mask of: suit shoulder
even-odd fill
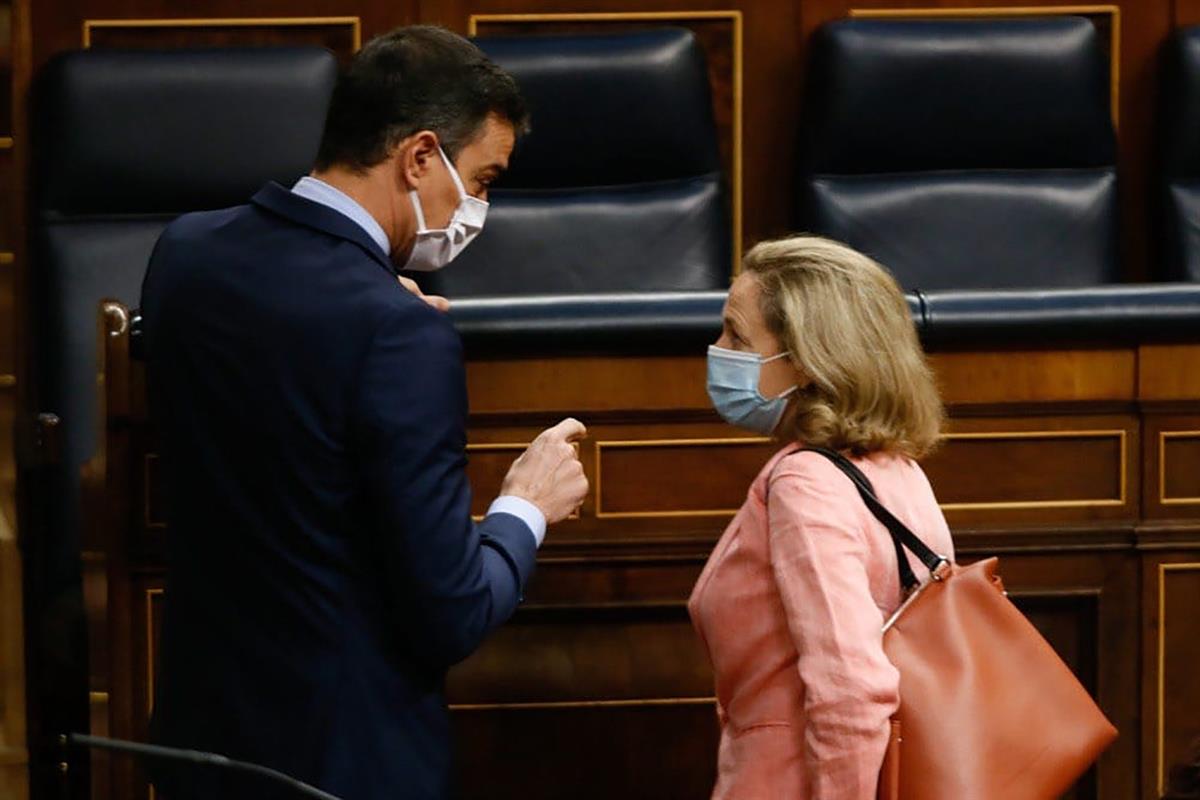
[[[178,243],[193,243],[209,236],[223,227],[246,217],[253,212],[247,204],[222,209],[193,212],[182,214],[167,225],[159,239],[159,247]]]

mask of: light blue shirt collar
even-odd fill
[[[379,247],[385,255],[390,255],[390,244],[384,231],[377,221],[356,201],[341,191],[327,183],[311,176],[304,176],[297,181],[291,191],[297,195],[330,208],[342,214],[360,226]]]

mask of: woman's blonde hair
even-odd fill
[[[762,311],[767,325],[790,354],[791,362],[813,382],[798,392],[776,432],[778,437],[860,454],[889,450],[920,459],[938,444],[945,413],[931,372],[917,337],[907,301],[892,275],[870,258],[841,243],[815,236],[796,236],[759,243],[744,258],[744,268],[760,282]]]

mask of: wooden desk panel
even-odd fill
[[[523,606],[509,624],[449,675],[448,693],[458,739],[463,797],[695,797],[707,794],[715,769],[716,729],[709,664],[687,618],[685,602],[711,549],[775,445],[720,423],[705,398],[703,357],[657,358],[575,358],[474,362],[467,366],[472,393],[469,468],[479,514],[496,493],[512,459],[542,429],[571,413],[590,427],[578,450],[593,488],[578,517],[551,529]],[[1171,572],[1164,605],[1174,620],[1161,643],[1155,567],[1164,559],[1190,564],[1200,558],[1200,507],[1189,503],[1200,456],[1200,392],[1171,374],[1192,351],[1131,348],[934,354],[933,360],[952,412],[945,443],[925,464],[966,559],[1001,551],[1003,577],[1015,600],[1097,697],[1123,735],[1069,797],[1125,800],[1141,791],[1149,800],[1158,763],[1181,753],[1192,721],[1158,699],[1157,680],[1189,704],[1187,671],[1195,638],[1185,622],[1200,609],[1189,574]],[[145,435],[138,369],[117,360],[105,385],[109,424],[103,453],[110,525],[87,564],[95,639],[93,684],[101,704],[96,725],[119,735],[144,736],[152,689],[161,579],[162,506],[152,445]],[[1150,653],[1164,653],[1138,669],[1143,638]],[[113,771],[118,792],[130,776]],[[120,338],[108,341],[110,357],[119,353]]]

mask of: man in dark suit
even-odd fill
[[[426,298],[395,268],[436,269],[448,263],[484,224],[488,186],[504,168],[527,115],[514,81],[467,41],[438,28],[414,27],[395,31],[368,44],[338,81],[314,172],[290,189],[270,183],[246,206],[186,215],[169,226],[157,244],[143,287],[142,308],[152,407],[161,430],[169,488],[168,577],[154,736],[161,743],[217,752],[273,767],[349,800],[445,797],[450,783],[450,731],[442,689],[446,670],[474,650],[517,606],[547,524],[563,519],[581,504],[588,486],[572,443],[586,432],[570,419],[541,434],[508,472],[501,494],[483,521],[474,525],[465,467],[466,390],[460,341],[439,298]],[[270,787],[212,773],[181,772],[157,777],[169,798],[275,797]]]

